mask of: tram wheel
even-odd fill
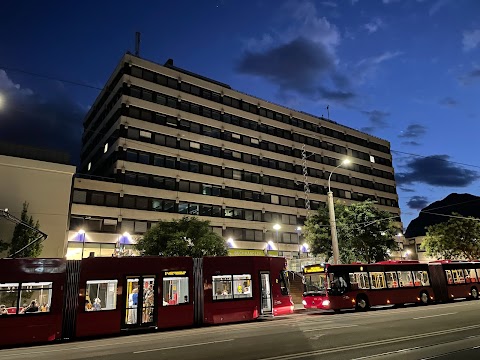
[[[420,294],[420,301],[422,305],[427,305],[429,302],[429,295],[427,291],[422,291]]]
[[[359,311],[364,311],[368,310],[369,306],[368,299],[365,295],[358,295],[356,299],[356,310]]]

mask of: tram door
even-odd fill
[[[156,292],[156,281],[155,276],[134,276],[126,278],[126,289],[124,289],[124,303],[125,309],[123,319],[123,328],[129,328],[155,326],[156,312],[157,305],[156,303],[157,299]]]
[[[261,313],[262,315],[271,314],[272,312],[272,303],[271,292],[270,277],[270,273],[268,272],[262,272],[260,273],[261,279]]]

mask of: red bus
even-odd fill
[[[430,282],[429,269],[428,264],[421,264],[416,261],[387,261],[371,264],[329,265],[330,264],[306,266],[304,270],[304,285],[303,304],[306,309],[326,309],[338,311],[342,309],[356,308],[358,310],[365,310],[372,306],[420,302],[426,304],[434,300],[434,292]]]
[[[281,315],[293,312],[293,304],[287,288],[285,273],[286,265],[284,258],[256,257],[208,257],[201,259],[185,257],[172,258],[156,257],[126,257],[122,258],[91,258],[75,261],[68,261],[61,259],[30,259],[0,260],[0,331],[0,347],[16,344],[119,334],[148,329],[165,329],[251,320],[264,315]]]
[[[468,262],[443,260],[424,264],[414,261],[387,261],[371,264],[330,265],[325,264],[306,266],[303,271],[304,275],[304,285],[303,304],[306,309],[315,309],[336,310],[354,308],[358,310],[366,310],[371,306],[413,303],[427,304],[433,302],[446,302],[458,298],[478,299],[479,295],[480,267],[480,262]]]
[[[61,259],[22,259],[18,260],[6,259],[0,259],[0,346],[50,341],[60,339],[62,331],[63,292],[65,284],[65,267],[66,261]]]

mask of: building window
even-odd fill
[[[375,163],[375,159],[374,156],[370,155],[370,162]]]
[[[91,311],[112,310],[116,309],[117,289],[118,280],[91,280],[86,282],[85,309],[87,311]]]
[[[141,130],[139,134],[140,137],[151,139],[152,135],[152,133],[150,132]]]
[[[73,203],[77,203],[84,204],[86,203],[86,197],[87,193],[86,191],[78,190],[74,190],[72,199]]]

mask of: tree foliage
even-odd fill
[[[138,241],[135,248],[145,255],[176,256],[189,256],[193,257],[216,256],[224,256],[228,254],[228,249],[225,240],[220,236],[212,231],[210,225],[210,221],[202,221],[194,217],[185,217],[179,220],[167,221],[160,221],[146,232]]]
[[[9,243],[0,241],[0,251],[8,250],[9,254],[12,254],[19,250],[28,244],[33,242],[39,238],[39,234],[33,230],[21,224],[17,224],[14,229],[12,239]],[[40,241],[37,241],[19,253],[16,257],[30,258],[40,256],[43,246]],[[28,216],[28,211],[29,203],[24,202],[20,220],[33,228],[38,229],[40,225],[38,221],[34,221],[32,216]]]
[[[426,239],[422,242],[422,246],[426,251],[427,255],[434,257],[448,259],[461,259],[474,260],[480,258],[480,219],[472,217],[454,217],[445,222],[429,226],[427,229]],[[454,213],[453,216],[462,216]]]
[[[340,257],[341,263],[349,263],[355,261],[370,263],[384,260],[389,258],[389,252],[399,250],[394,237],[399,231],[391,214],[378,208],[371,200],[347,205],[342,202],[335,203],[335,211]],[[320,207],[317,212],[308,217],[305,227],[306,231],[306,240],[314,255],[324,255],[328,261],[332,255],[331,232],[330,228],[328,207]]]

